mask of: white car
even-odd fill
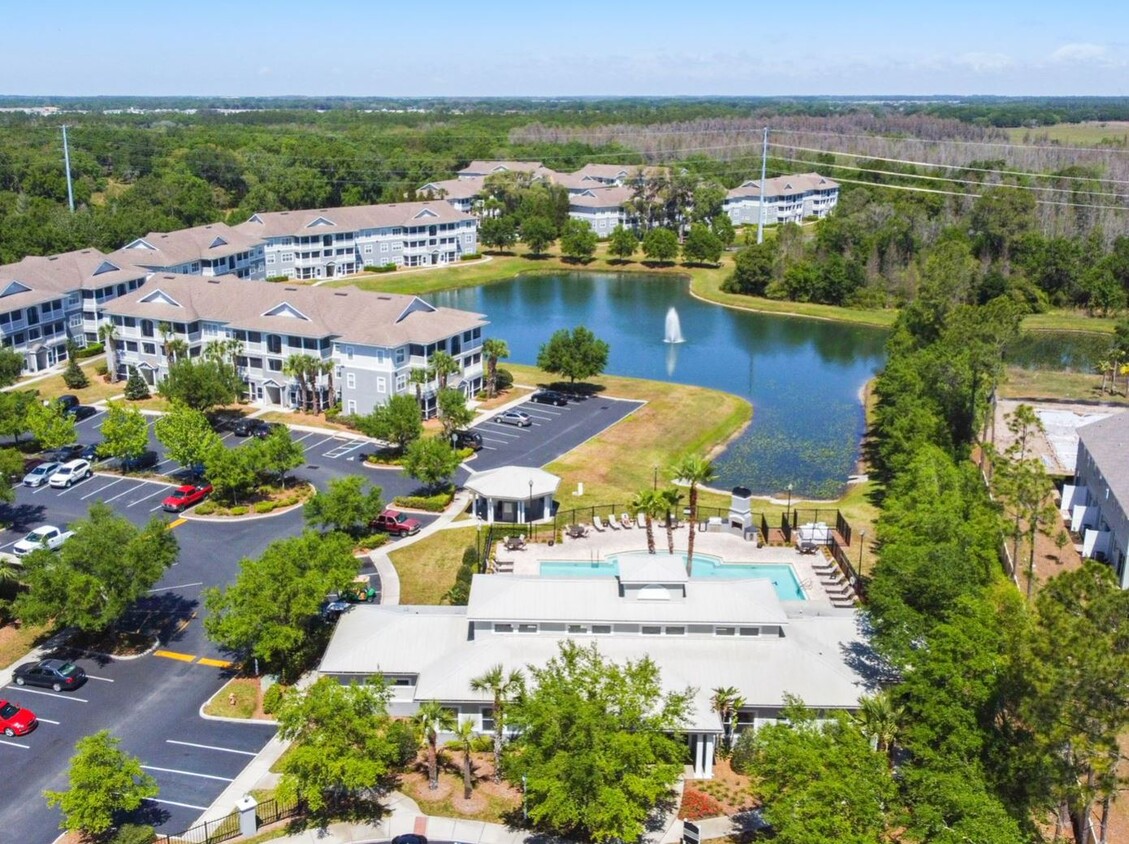
[[[42,549],[54,551],[73,535],[73,531],[63,531],[54,525],[41,525],[31,531],[22,539],[15,543],[12,549],[15,555],[21,557],[34,551]]]
[[[90,477],[92,473],[89,461],[81,459],[76,459],[63,464],[48,480],[49,486],[60,488],[70,487],[74,483]]]

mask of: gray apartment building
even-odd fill
[[[1082,536],[1084,556],[1105,560],[1112,566],[1122,587],[1129,588],[1129,567],[1125,564],[1129,549],[1129,412],[1122,411],[1078,428],[1079,440],[1074,488],[1064,490],[1064,499],[1068,493],[1072,501],[1071,528]]]
[[[827,216],[838,202],[839,184],[816,173],[809,173],[770,178],[765,180],[763,194],[764,214],[763,221],[766,226],[787,223],[799,223],[810,217],[821,218]],[[749,180],[728,192],[723,208],[735,225],[757,224],[761,219],[762,190],[760,180]]]
[[[31,374],[52,367],[66,359],[68,337],[81,346],[96,341],[105,306],[114,299],[135,290],[144,284],[147,271],[111,257],[95,249],[85,249],[49,256],[29,256],[16,263],[0,266],[0,341],[24,356],[24,371]]]
[[[119,335],[118,372],[135,365],[150,385],[162,380],[170,365],[162,341],[163,328],[186,344],[190,358],[200,356],[207,345],[215,341],[238,341],[237,363],[251,401],[267,406],[300,407],[304,401],[296,381],[284,372],[288,357],[305,354],[332,364],[314,387],[324,404],[339,401],[345,414],[366,414],[398,394],[416,394],[409,378],[413,369],[426,369],[434,352],[447,351],[461,364],[461,372],[448,378],[448,386],[463,390],[469,396],[481,389],[483,380],[482,333],[487,321],[481,314],[432,306],[416,296],[368,293],[351,287],[331,288],[276,284],[247,284],[232,276],[203,279],[188,275],[154,274],[142,290],[114,301],[106,310]],[[434,379],[422,388],[422,405],[427,416],[434,415],[438,385]]]
[[[242,279],[261,280],[265,278],[264,245],[262,241],[242,233],[223,223],[213,223],[170,232],[152,232],[133,241],[111,254],[111,258],[145,268],[150,271],[211,277],[230,274]]]
[[[298,279],[326,279],[359,272],[366,266],[394,265],[405,267],[446,265],[458,261],[462,255],[477,252],[477,220],[444,201],[397,203],[324,209],[257,213],[234,228],[243,235],[264,244],[266,277],[284,277]]]

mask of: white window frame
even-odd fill
[[[348,372],[346,375],[346,388],[350,390],[356,390],[356,376],[354,372]]]
[[[350,415],[355,415],[357,411],[357,402],[351,399],[347,401],[347,413]]]
[[[378,376],[376,380],[376,392],[382,394],[387,392],[387,379],[382,376]]]

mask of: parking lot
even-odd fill
[[[595,396],[571,400],[564,406],[540,404],[527,400],[512,408],[527,413],[533,422],[528,428],[494,422],[497,413],[473,427],[483,438],[483,447],[466,466],[476,472],[508,465],[541,466],[554,460],[621,420],[641,406],[641,402]]]

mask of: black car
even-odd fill
[[[121,469],[125,472],[133,472],[156,467],[160,461],[157,452],[148,450],[134,457],[123,458],[120,462]]]
[[[453,446],[457,449],[468,448],[474,451],[480,450],[483,446],[483,440],[481,434],[474,431],[455,431],[452,436],[453,442]]]
[[[568,404],[568,397],[562,393],[552,390],[542,390],[534,393],[531,397],[530,401],[543,404],[550,404],[558,406],[564,406]]]
[[[84,446],[82,452],[77,456],[87,460],[92,463],[95,462],[101,458],[97,451],[101,444],[102,443],[95,443]]]
[[[428,844],[428,839],[423,835],[412,833],[407,834],[402,834],[397,836],[392,839],[391,844]]]
[[[258,419],[242,419],[235,425],[234,430],[235,435],[243,437],[252,436],[258,438],[266,438],[277,427],[277,423],[271,423]]]
[[[36,663],[26,663],[17,667],[14,672],[14,682],[21,687],[25,685],[48,687],[57,692],[76,689],[86,681],[85,671],[75,664],[59,659],[46,659]]]
[[[64,463],[74,459],[85,458],[85,451],[87,447],[81,444],[75,443],[57,449],[50,453],[50,459],[60,463]]]
[[[81,404],[79,398],[71,394],[65,394],[56,399],[55,404],[62,413],[72,415],[76,415]]]

